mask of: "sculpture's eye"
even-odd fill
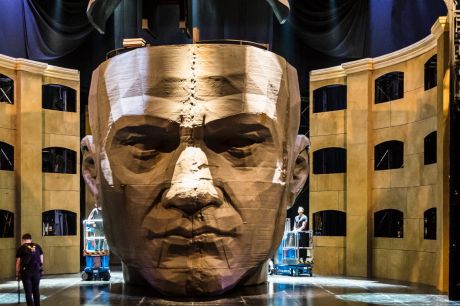
[[[227,139],[226,143],[229,147],[240,148],[250,146],[256,143],[261,143],[264,141],[264,137],[263,137],[256,132],[247,132],[249,133],[235,135],[232,137]]]
[[[133,157],[140,160],[147,160],[156,156],[160,153],[167,153],[176,149],[179,144],[180,138],[179,140],[178,130],[165,129],[152,126],[142,125],[144,126],[132,126],[123,128],[117,132],[112,143],[115,148],[128,148]]]
[[[233,126],[226,126],[220,129],[210,132],[212,131],[207,132],[205,138],[205,142],[209,148],[217,153],[226,153],[235,158],[243,158],[251,155],[256,150],[257,146],[271,140],[271,137],[269,129],[259,124],[237,124]]]
[[[250,132],[250,133],[234,135],[234,136],[229,138],[224,142],[227,147],[226,151],[235,157],[240,158],[245,157],[251,155],[252,151],[252,146],[256,144],[263,143],[266,139],[260,135],[256,132]]]
[[[158,149],[165,146],[160,139],[156,138],[152,138],[147,135],[129,135],[128,138],[120,140],[120,144],[124,146],[129,146],[132,154],[134,157],[142,160],[147,159],[154,157],[160,153]]]

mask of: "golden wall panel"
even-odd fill
[[[15,138],[16,134],[14,129],[1,128],[0,126],[0,141],[5,142],[9,144],[14,146],[15,142]],[[1,103],[0,105],[1,107]],[[1,108],[0,110],[1,112]]]
[[[16,115],[16,106],[14,105],[9,104],[5,103],[0,103],[0,129],[4,128],[5,129],[14,130],[16,127],[16,121],[15,123]]]
[[[0,258],[2,258],[2,263],[0,266],[0,276],[4,279],[8,277],[11,277],[15,275],[15,256],[16,252],[15,247],[11,248],[4,249],[0,246]],[[13,240],[15,239],[6,238],[2,238],[2,242],[3,244],[3,240]]]
[[[339,134],[343,134],[345,130],[345,110],[338,110],[336,111],[325,112],[317,113],[313,113],[310,125],[315,127],[311,132],[311,136],[332,135]],[[328,124],[314,124],[317,122],[328,122]]]
[[[75,112],[65,112],[45,109],[43,110],[44,118],[44,132],[47,134],[53,134],[70,135],[79,137],[79,120],[80,122],[79,114]]]
[[[391,126],[391,104],[389,103],[384,103],[374,104],[373,102],[372,107],[372,128],[374,129],[378,129],[387,128]]]
[[[313,241],[315,248],[318,247],[322,247],[339,248],[343,249],[345,246],[345,237],[337,236],[314,236]]]
[[[430,208],[437,206],[436,199],[436,190],[435,185],[429,185],[425,186],[421,186],[411,187],[407,188],[407,218],[423,218],[423,212]]]
[[[317,191],[331,191],[344,190],[345,182],[345,174],[343,173],[338,173],[334,174],[320,174],[318,175],[314,174],[313,176],[315,180],[316,178],[317,184]]]
[[[437,164],[431,164],[429,165],[424,165],[421,174],[421,185],[432,185],[437,184]]]
[[[341,275],[345,272],[339,267],[343,267],[343,248],[323,247],[315,246],[315,253],[314,255],[316,259],[321,257],[322,261],[315,260],[314,268],[314,272],[323,275]]]
[[[345,134],[333,134],[331,135],[315,136],[310,138],[311,146],[312,147],[313,147],[315,151],[321,149],[325,148],[332,147],[346,148],[346,143]],[[310,154],[313,155],[314,150],[309,150]]]
[[[50,173],[43,173],[43,189],[46,190],[74,191],[78,191],[80,182],[78,175],[74,174]]]
[[[15,218],[16,216],[16,212],[15,193],[15,189],[6,189],[0,188],[0,209],[8,210],[9,211],[15,213]],[[0,179],[1,181],[1,177],[0,175]]]
[[[337,137],[343,135],[347,152],[347,164],[346,183],[343,191],[335,190],[336,176],[311,175],[311,212],[337,206],[347,213],[347,233],[344,249],[345,258],[343,270],[346,275],[364,275],[417,282],[436,286],[445,291],[447,262],[446,255],[448,237],[446,211],[446,168],[448,156],[445,143],[448,105],[448,54],[446,50],[449,35],[445,31],[446,20],[441,18],[435,23],[433,35],[405,49],[377,58],[345,63],[340,66],[311,72],[311,88],[319,88],[341,74],[347,87],[347,108],[343,119],[327,113],[313,114],[311,122],[312,138],[311,152],[330,144],[331,135],[326,139],[317,138],[321,132],[330,133],[344,122],[345,130],[336,133]],[[404,214],[404,238],[373,237],[374,211],[388,208],[401,210]],[[374,171],[374,145],[391,140],[398,140],[404,142],[404,159],[403,168]],[[375,80],[382,75],[396,71],[404,71],[404,98],[383,103],[374,104]],[[315,268],[331,274],[342,269],[337,261],[337,253],[327,248],[334,248],[315,238],[315,242],[325,249],[319,252],[332,259],[318,259],[318,252],[315,252]],[[438,86],[424,91],[424,64],[438,52]],[[429,133],[438,130],[437,164],[424,165],[424,139]],[[437,240],[424,240],[424,212],[431,207],[437,207]],[[370,261],[365,251],[371,248]],[[345,194],[336,197],[336,192]],[[371,272],[366,274],[366,267]]]
[[[46,255],[44,258],[44,265],[45,273],[48,274],[76,273],[79,272],[80,265],[79,246],[57,246],[53,247],[44,247],[44,252]]]
[[[404,186],[410,187],[415,186],[420,186],[421,178],[421,173],[423,165],[423,154],[414,154],[410,155],[404,155],[404,169],[403,173],[404,177],[403,181],[400,183]]]
[[[11,171],[0,170],[0,189],[5,189],[14,190],[15,186],[15,182],[14,173],[15,172]]]
[[[71,191],[66,190],[62,191],[52,190],[44,190],[44,204],[43,209],[44,211],[53,210],[66,210],[71,211],[75,213],[79,213],[79,208],[80,194],[79,190]]]
[[[312,214],[319,211],[328,210],[340,210],[339,205],[339,198],[341,194],[340,191],[323,191],[319,192],[310,192],[310,213]],[[312,220],[312,218],[309,219]]]
[[[402,211],[406,216],[407,200],[407,188],[386,188],[382,189],[372,189],[373,209],[374,213],[381,210],[386,209],[396,209]]]
[[[52,237],[53,244],[47,237],[42,237],[42,212],[49,209],[66,209],[78,213],[80,208],[79,197],[79,153],[80,149],[79,124],[79,112],[67,113],[42,109],[42,86],[47,83],[58,84],[74,88],[77,92],[77,111],[79,107],[79,71],[56,67],[24,59],[16,59],[0,55],[0,73],[6,75],[14,80],[14,105],[0,103],[0,140],[14,145],[15,161],[14,171],[0,171],[0,208],[15,212],[15,238],[0,239],[0,257],[4,265],[0,265],[0,279],[11,278],[15,276],[14,265],[15,250],[23,233],[30,232],[34,240],[44,246],[45,256],[45,273],[65,273],[79,271],[80,250],[79,217],[77,221],[77,235],[70,237]],[[77,152],[76,175],[42,173],[42,148],[47,146],[59,146],[69,148]],[[48,189],[56,189],[61,191],[45,191]]]

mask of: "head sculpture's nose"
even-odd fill
[[[175,166],[170,188],[165,194],[163,199],[166,207],[171,208],[171,207],[179,209],[188,215],[192,216],[203,208],[209,205],[213,205],[218,206],[222,204],[222,200],[220,198],[217,190],[214,186],[206,155],[200,148],[194,147],[187,147],[181,154],[178,159]]]

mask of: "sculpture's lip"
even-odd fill
[[[185,228],[181,226],[170,229],[164,232],[157,232],[149,230],[148,233],[148,239],[152,240],[159,238],[167,238],[173,236],[185,238],[190,239],[201,237],[211,234],[218,237],[233,237],[237,236],[237,228],[236,226],[229,230],[225,230],[221,229],[211,226],[207,225],[203,225],[195,229],[190,230]]]

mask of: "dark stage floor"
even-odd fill
[[[219,298],[197,299],[183,299],[165,298],[142,289],[128,287],[123,284],[121,272],[113,272],[111,282],[93,281],[87,282],[81,281],[79,274],[48,276],[43,279],[41,285],[42,305],[61,305],[65,306],[82,305],[254,305],[258,306],[285,305],[289,306],[306,305],[314,306],[361,305],[460,305],[460,302],[448,301],[447,296],[440,293],[430,287],[387,281],[377,281],[353,278],[323,277],[319,276],[309,277],[269,276],[269,282],[265,285],[252,287],[232,292]],[[17,282],[2,282],[0,286],[0,305],[17,305]],[[26,302],[22,291],[21,302]]]

